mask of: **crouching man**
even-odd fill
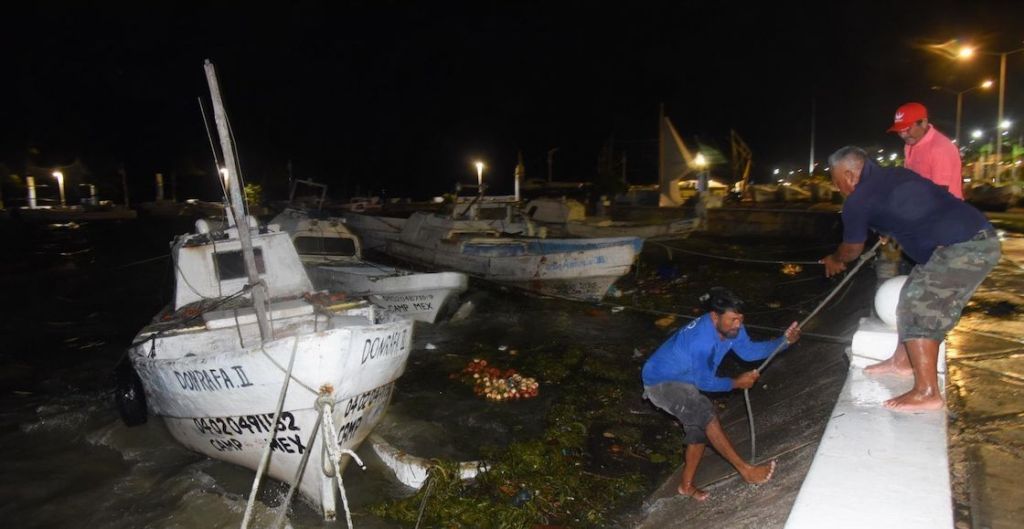
[[[752,387],[759,377],[757,370],[747,371],[735,378],[719,377],[716,373],[726,354],[731,350],[745,361],[765,360],[776,348],[794,343],[800,338],[800,331],[795,321],[779,339],[763,342],[752,342],[743,327],[742,301],[726,289],[717,287],[701,298],[707,306],[708,312],[675,333],[647,360],[642,371],[645,398],[674,417],[682,424],[686,443],[685,464],[678,493],[702,502],[709,497],[708,493],[697,488],[693,482],[707,442],[735,467],[746,483],[759,484],[770,480],[775,468],[775,461],[756,466],[748,463],[737,454],[715,414],[711,400],[700,391],[721,392]]]

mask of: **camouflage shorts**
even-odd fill
[[[901,341],[924,338],[941,341],[960,319],[963,309],[979,285],[1000,259],[1001,252],[999,239],[994,236],[979,240],[971,240],[939,248],[935,250],[928,262],[914,267],[901,291],[897,310],[898,326]]]

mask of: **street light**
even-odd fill
[[[982,52],[988,55],[998,55],[1000,59],[999,96],[998,107],[998,111],[996,123],[1001,124],[1003,120],[1005,93],[1006,65],[1006,60],[1007,56],[1015,53],[1024,52],[1024,48],[1017,49],[1001,52]],[[996,134],[996,164],[1001,163],[1002,140],[1002,134]],[[962,59],[968,59],[974,55],[975,50],[970,47],[963,47],[958,57]],[[971,51],[964,56],[964,50],[969,50]],[[997,166],[997,179],[998,177],[998,164]]]
[[[478,189],[481,194],[483,193],[482,186],[482,173],[485,166],[482,161],[476,161],[474,164],[477,170],[478,176]]]
[[[51,174],[56,178],[59,187],[60,203],[61,207],[65,207],[66,205],[64,188],[63,175],[62,171],[55,171]]]
[[[932,90],[940,90],[955,94],[957,96],[956,103],[956,126],[954,142],[959,146],[959,139],[961,128],[961,121],[963,101],[963,95],[972,91],[979,89],[989,89],[994,83],[990,80],[986,80],[980,84],[961,91],[953,90],[943,86],[931,86]]]
[[[707,166],[707,159],[702,153],[698,152],[694,159],[694,163],[698,169],[697,191],[702,193],[708,189],[707,175],[705,170]]]

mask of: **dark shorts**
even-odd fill
[[[999,240],[993,234],[936,249],[928,262],[914,267],[901,291],[897,309],[898,327],[901,341],[924,338],[942,341],[947,333],[957,324],[964,308],[977,288],[999,260],[1001,253]]]
[[[712,402],[693,385],[681,382],[664,382],[651,386],[645,386],[644,396],[653,404],[677,418],[684,428],[684,442],[688,444],[707,444],[705,429],[714,416]]]

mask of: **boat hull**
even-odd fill
[[[576,243],[580,240],[528,240],[512,239],[501,241],[469,239],[449,249],[412,244],[402,241],[393,241],[388,244],[388,253],[400,258],[434,267],[457,270],[488,280],[544,294],[584,301],[600,301],[617,279],[629,272],[642,246],[642,239],[634,238],[591,239],[586,243]],[[580,247],[587,249],[571,250]]]
[[[394,268],[364,262],[339,265],[321,265],[310,268],[310,276],[318,287],[341,292],[357,297],[368,296],[372,302],[404,318],[430,323],[434,323],[445,304],[468,289],[468,277],[464,274],[453,272],[429,273],[414,273]]]
[[[395,380],[403,373],[411,346],[412,321],[399,321],[385,324],[346,327],[292,336],[266,342],[262,347],[240,348],[227,352],[184,356],[174,356],[175,338],[165,338],[137,346],[130,354],[144,389],[150,413],[163,418],[172,436],[185,447],[213,458],[255,470],[269,441],[273,452],[266,472],[271,477],[291,484],[306,450],[310,458],[298,487],[302,496],[331,520],[337,513],[334,480],[324,472],[323,465],[331,466],[323,454],[321,436],[310,436],[319,411],[316,404],[321,393],[333,406],[332,414],[339,447],[355,450],[381,418],[391,398]],[[281,415],[275,426],[273,416],[293,350],[295,363]],[[203,340],[201,332],[179,339]]]

